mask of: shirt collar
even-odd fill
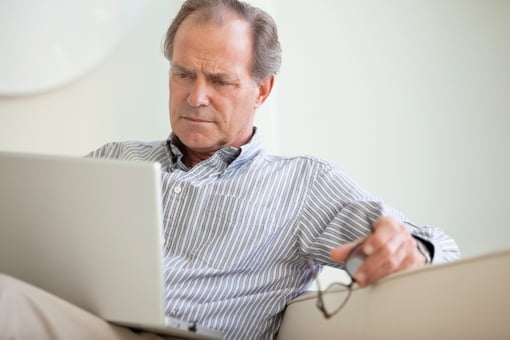
[[[222,168],[238,168],[250,161],[259,153],[262,151],[262,143],[260,133],[256,132],[258,128],[254,127],[252,137],[249,142],[239,147],[228,146],[216,151],[214,155],[203,162],[208,162],[213,158],[221,160]],[[170,164],[170,168],[178,168],[185,171],[189,170],[182,161],[183,154],[181,150],[182,150],[184,146],[177,136],[172,132],[167,141],[167,147],[171,161]],[[214,162],[212,162],[211,166],[215,166]]]

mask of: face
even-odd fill
[[[192,15],[182,22],[175,36],[169,81],[170,99],[169,107],[172,130],[186,147],[196,153],[211,154],[225,146],[241,146],[251,138],[255,111],[263,102],[269,94],[272,87],[273,76],[269,77],[258,84],[254,83],[250,71],[252,60],[252,42],[250,29],[247,23],[232,15],[227,15],[222,27],[213,22],[204,24],[195,22]]]

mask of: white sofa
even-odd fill
[[[355,287],[349,300],[343,310],[327,321],[316,307],[316,293],[312,292],[301,296],[288,304],[277,340],[322,339],[504,339],[510,339],[510,249],[445,264],[426,267],[422,269],[403,272],[388,277],[371,286],[362,289]],[[327,294],[326,298],[339,298],[345,293],[339,290]]]

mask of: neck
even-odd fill
[[[192,168],[199,163],[207,159],[213,155],[213,153],[202,153],[194,151],[186,147],[184,147],[183,154],[183,162],[187,167],[191,169]]]
[[[176,135],[172,134],[172,143],[178,146],[183,154],[182,160],[184,165],[191,169],[192,168],[199,163],[211,157],[214,153],[220,149],[220,148],[213,151],[199,152],[201,151],[194,150],[186,146]],[[252,129],[251,134],[241,142],[237,143],[232,143],[230,146],[239,147],[249,142],[252,137],[255,131],[256,130]]]

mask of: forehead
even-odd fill
[[[204,22],[196,14],[192,14],[185,19],[181,24],[178,29],[175,36],[172,63],[180,64],[189,67],[203,66],[206,65],[219,67],[250,70],[252,62],[252,37],[250,25],[248,23],[232,13],[226,13],[222,16],[222,20],[209,20]]]

